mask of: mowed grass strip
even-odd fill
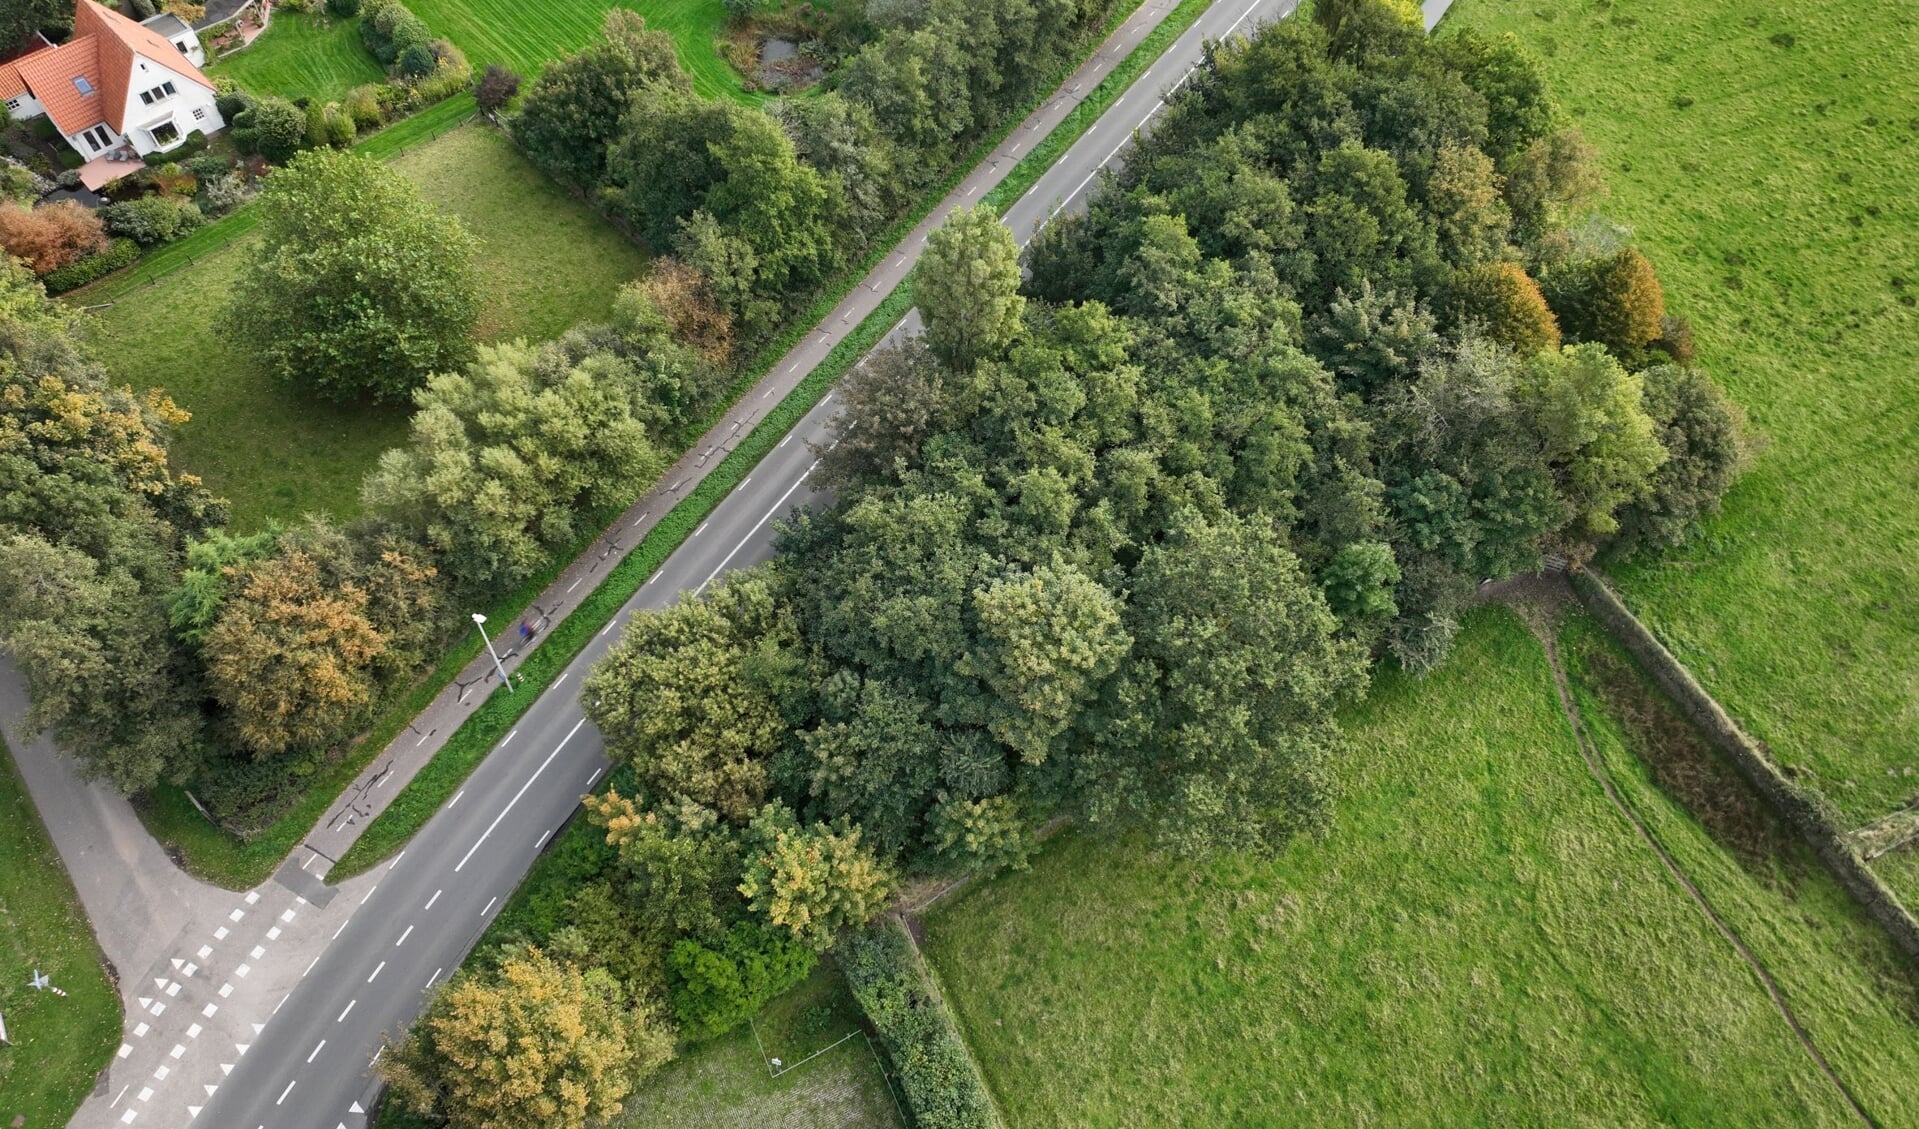
[[[360,84],[385,82],[386,74],[378,62],[365,48],[360,37],[358,20],[332,18],[322,11],[316,14],[275,11],[267,28],[254,43],[208,67],[208,73],[230,77],[246,89],[258,93],[333,101]]]
[[[1612,192],[1604,210],[1632,226],[1663,277],[1670,307],[1693,320],[1701,357],[1773,441],[1701,542],[1613,571],[1623,595],[1754,736],[1839,806],[1848,825],[1866,824],[1919,793],[1919,662],[1919,426],[1919,82],[1919,10],[1910,2],[1874,6],[1831,0],[1768,7],[1735,0],[1578,0],[1541,6],[1533,0],[1460,0],[1447,19],[1455,25],[1515,34],[1541,57],[1560,100],[1603,155]],[[1919,904],[1919,884],[1904,882],[1908,904]]]
[[[235,527],[255,529],[271,517],[288,522],[319,511],[344,519],[359,512],[359,481],[384,450],[404,442],[409,411],[403,406],[332,405],[258,374],[220,335],[215,324],[251,250],[239,244],[127,293],[97,313],[94,337],[109,368],[121,382],[163,388],[195,418],[176,430],[171,449],[175,465],[205,478],[212,489],[233,501]],[[483,242],[477,264],[487,284],[480,339],[551,338],[575,323],[606,316],[619,285],[644,273],[645,255],[577,200],[553,185],[492,129],[476,121],[408,150],[395,163],[429,198],[466,220]]]
[[[626,1113],[609,1123],[609,1129],[890,1129],[903,1125],[881,1065],[861,1031],[861,1015],[840,971],[830,961],[755,1017],[757,1032],[748,1025],[704,1043],[682,1047],[677,1058],[648,1080],[626,1102]],[[769,1069],[769,1058],[779,1058],[787,1070],[776,1078]]]
[[[708,98],[727,97],[751,103],[765,102],[767,96],[744,93],[739,75],[717,54],[716,44],[727,21],[722,0],[543,0],[537,4],[518,0],[409,0],[409,7],[438,34],[447,37],[462,49],[476,67],[498,62],[530,78],[550,62],[595,40],[606,11],[619,6],[639,12],[651,28],[668,33],[674,40],[681,63],[698,93]]]
[[[90,925],[4,742],[0,742],[0,973],[0,1010],[12,1045],[0,1045],[0,1125],[64,1126],[94,1084],[96,1073],[108,1064],[117,1046],[122,1024],[120,1002],[107,978]],[[36,968],[68,994],[62,997],[28,988],[29,973]]]
[[[1804,1053],[1747,968],[1669,877],[1591,780],[1555,698],[1543,650],[1509,612],[1476,613],[1454,659],[1424,682],[1387,674],[1350,720],[1354,752],[1339,766],[1345,789],[1329,836],[1295,843],[1273,862],[1231,857],[1196,866],[1149,854],[1142,843],[1068,833],[1023,872],[960,892],[926,921],[927,950],[999,1102],[1018,1126],[1373,1124],[1849,1125],[1853,1114]],[[1845,1025],[1823,1049],[1845,1071],[1865,1062],[1860,1040],[1892,1030],[1874,1069],[1889,1060],[1875,1113],[1885,1125],[1919,1122],[1919,1097],[1902,1083],[1919,1065],[1910,1027]],[[1847,1006],[1895,1011],[1897,1003],[1864,993],[1830,1001],[1841,1023]],[[1817,933],[1782,915],[1776,926],[1817,952]],[[1849,953],[1830,959],[1842,978]]]

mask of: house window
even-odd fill
[[[184,55],[189,54],[189,47],[185,41],[176,41],[175,44],[176,48]]]
[[[144,105],[151,105],[177,93],[175,86],[170,80],[157,87],[141,92],[140,97]]]
[[[203,120],[205,116],[205,108],[197,107],[192,110],[192,115],[195,121]]]
[[[89,81],[83,76],[75,76],[72,80],[73,84],[80,94],[85,95],[90,95],[95,92]]]
[[[169,121],[158,125],[151,128],[150,132],[156,144],[164,148],[172,145],[178,141],[180,137],[179,131],[173,123]]]
[[[177,93],[176,87],[172,81],[167,81],[162,84],[162,88],[166,95],[171,96]]]

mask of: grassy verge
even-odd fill
[[[105,974],[102,958],[76,894],[4,744],[0,742],[0,969],[0,1010],[12,1045],[0,1045],[0,1123],[35,1127],[64,1125],[94,1085],[96,1074],[111,1060],[122,1026],[120,999]],[[30,990],[26,979],[33,968],[47,975],[67,996]]]
[[[1226,858],[1195,865],[1153,856],[1137,841],[1064,833],[1024,872],[962,890],[926,920],[927,952],[1009,1121],[1026,1127],[1128,1124],[1150,1109],[1155,1125],[1364,1124],[1849,1125],[1852,1115],[1805,1056],[1749,972],[1606,801],[1588,774],[1555,699],[1543,651],[1509,612],[1476,613],[1454,659],[1424,682],[1385,672],[1367,703],[1348,718],[1357,752],[1340,766],[1344,794],[1327,838],[1295,843],[1275,859]],[[1919,1096],[1900,1083],[1919,1067],[1919,1042],[1897,996],[1875,993],[1852,944],[1871,946],[1849,905],[1809,873],[1798,899],[1725,867],[1714,873],[1740,885],[1762,927],[1791,942],[1791,961],[1761,932],[1751,937],[1803,1008],[1835,1019],[1823,1048],[1844,1074],[1879,1073],[1875,1112],[1886,1125],[1919,1119]]]
[[[476,712],[364,833],[328,876],[333,882],[365,871],[405,843],[460,785],[534,700],[657,567],[858,358],[878,342],[911,307],[910,280],[893,291],[805,380],[746,437],[712,474],[658,524],[636,550],[558,627],[517,672],[530,692],[504,704],[500,695]],[[763,350],[750,371],[754,374],[731,390],[726,400],[735,400],[836,306],[857,279],[882,260],[969,169],[997,146],[1024,115],[978,146],[969,163],[930,196],[926,206],[888,232],[860,272],[827,292],[787,333]],[[1049,138],[1056,145],[1035,147],[1007,177],[1029,187],[1101,114],[1179,33],[1164,36],[1149,35],[1121,65],[1125,82],[1102,82]],[[1168,19],[1189,27],[1211,0],[1184,0]],[[1133,9],[1123,6],[1102,38]]]
[[[1919,700],[1919,508],[1911,504],[1919,434],[1912,424],[1919,388],[1919,208],[1919,83],[1919,23],[1910,4],[1868,7],[1837,0],[1762,7],[1736,0],[1566,0],[1460,0],[1448,24],[1516,35],[1538,54],[1571,118],[1601,150],[1612,191],[1605,210],[1635,227],[1674,305],[1694,323],[1701,358],[1772,438],[1773,444],[1698,543],[1611,571],[1622,594],[1672,651],[1772,754],[1831,799],[1853,825],[1871,821],[1919,792],[1912,740]]]
[[[360,37],[358,19],[335,19],[321,12],[313,14],[283,11],[274,13],[269,26],[252,44],[207,68],[212,73],[230,77],[246,90],[291,98],[305,96],[322,102],[336,100],[359,84],[385,82],[386,72],[365,48]]]

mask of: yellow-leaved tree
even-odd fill
[[[381,1056],[380,1071],[396,1099],[415,1112],[466,1129],[577,1129],[619,1114],[632,1088],[673,1056],[674,1032],[652,1007],[630,1004],[620,984],[602,968],[582,970],[530,947],[509,953],[496,969],[460,976],[439,993],[408,1037]]]

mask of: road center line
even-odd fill
[[[404,944],[404,942],[413,930],[414,926],[410,924],[403,933],[396,941],[396,948]]]
[[[436,889],[435,893],[426,904],[423,909],[430,910],[432,906],[443,893],[443,889]]]
[[[703,592],[705,587],[718,575],[772,517],[779,513],[793,492],[797,490],[817,467],[820,461],[816,459],[794,482],[767,513],[750,529],[745,537],[719,564],[699,586],[695,591],[696,596]]]
[[[371,983],[385,967],[385,961],[381,961],[369,976],[367,982]]]
[[[306,1062],[311,1064],[326,1044],[326,1039],[321,1039],[319,1043],[310,1054]]]
[[[349,1002],[349,1003],[336,1020],[336,1023],[343,1022],[347,1015],[357,1003],[356,999]]]
[[[459,872],[467,862],[497,827],[501,821],[564,747],[584,724],[585,719],[581,718],[570,731],[521,787],[455,867],[455,873]]]
[[[288,1085],[280,1096],[276,1101],[276,1106],[283,1104],[285,1099],[290,1093],[297,1081],[289,1081]]]

